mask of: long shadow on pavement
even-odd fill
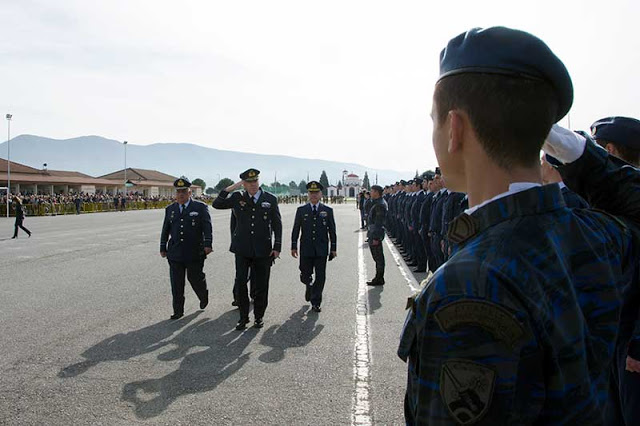
[[[86,359],[81,362],[67,366],[58,373],[58,377],[63,378],[76,377],[102,362],[127,360],[136,356],[152,352],[165,346],[170,342],[165,340],[199,316],[203,311],[199,311],[175,321],[167,320],[124,334],[120,333],[106,339],[91,347],[80,355]]]
[[[242,333],[237,332],[234,328],[238,314],[236,310],[225,313],[213,320],[200,320],[188,326],[172,339],[166,343],[177,347],[160,355],[158,359],[164,361],[182,359],[178,369],[160,378],[136,381],[123,385],[122,399],[133,404],[135,414],[138,418],[145,419],[156,417],[166,410],[171,403],[184,395],[211,391],[242,368],[248,362],[251,353],[243,353],[258,332],[254,328]],[[194,353],[196,348],[201,350]]]
[[[368,294],[369,311],[372,315],[378,309],[382,306],[381,300],[381,296],[384,286],[374,286],[368,288],[367,294]]]
[[[278,362],[284,359],[286,350],[295,347],[304,347],[323,331],[324,325],[316,325],[319,314],[312,312],[308,306],[303,306],[281,325],[275,325],[266,330],[261,339],[260,344],[270,347],[270,351],[260,355],[259,360],[266,363],[271,363]]]

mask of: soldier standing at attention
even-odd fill
[[[203,267],[206,256],[212,252],[212,226],[208,206],[202,202],[191,199],[191,183],[186,177],[182,177],[173,182],[176,189],[176,201],[165,209],[165,216],[162,229],[160,245],[160,253],[163,258],[167,258],[170,266],[170,276],[173,299],[173,314],[169,319],[180,319],[184,314],[184,303],[185,271],[190,284],[200,301],[200,309],[204,309],[208,303],[208,291]]]
[[[637,169],[619,166],[616,160],[584,137],[576,155],[556,156],[569,150],[556,148],[551,154],[566,165],[559,168],[566,184],[599,208],[608,209],[608,213],[566,207],[558,185],[541,185],[539,153],[554,123],[565,117],[573,101],[573,86],[567,69],[543,41],[528,33],[503,27],[475,28],[452,39],[440,55],[440,76],[434,91],[432,110],[434,152],[450,190],[468,193],[469,208],[449,225],[448,237],[452,245],[452,255],[413,300],[403,329],[398,355],[409,364],[405,402],[406,424],[448,425],[453,424],[562,424],[601,425],[607,395],[609,367],[613,358],[620,311],[619,290],[638,274],[638,219],[640,215],[640,175]],[[569,138],[577,142],[579,136],[569,131]],[[611,213],[630,219],[626,224]]]
[[[368,221],[369,225],[367,234],[369,247],[374,261],[376,265],[376,274],[374,278],[366,283],[367,285],[376,286],[385,284],[384,276],[385,266],[385,262],[382,242],[385,236],[385,224],[388,207],[386,202],[382,197],[382,188],[378,185],[371,186],[371,200],[372,204],[369,213]]]
[[[230,251],[235,254],[236,277],[235,284],[240,313],[240,317],[236,330],[244,330],[249,322],[250,301],[247,286],[250,267],[251,271],[252,286],[254,293],[254,312],[255,320],[254,327],[262,328],[264,324],[263,318],[268,302],[269,277],[271,265],[280,254],[282,241],[282,224],[276,196],[259,189],[259,170],[251,168],[240,174],[241,180],[224,189],[214,201],[212,207],[218,209],[233,209],[236,219],[236,225],[233,232]],[[245,193],[233,192],[244,185]],[[275,241],[271,238],[275,235]]]
[[[297,208],[292,233],[291,253],[294,258],[298,258],[298,241],[301,231],[300,246],[300,280],[306,287],[305,300],[310,301],[314,312],[321,312],[322,294],[326,278],[327,256],[329,261],[337,256],[337,251],[336,227],[332,208],[320,202],[324,187],[318,181],[311,181],[306,186],[309,196],[309,203]],[[315,270],[315,281],[312,276]]]

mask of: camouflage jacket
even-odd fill
[[[454,244],[452,257],[434,275],[414,301],[404,325],[398,355],[408,362],[408,382],[405,400],[405,416],[408,424],[444,425],[449,424],[601,424],[608,379],[608,368],[613,356],[621,304],[619,291],[637,273],[638,253],[634,243],[635,225],[630,226],[604,212],[567,208],[558,185],[548,185],[527,190],[494,201],[468,215],[463,214],[450,224],[448,237]],[[592,174],[596,187],[589,190],[619,207],[616,213],[628,217],[640,214],[640,200],[625,204],[620,194],[609,190],[614,181],[628,192],[640,189],[639,174],[623,173],[590,145],[581,158],[565,170],[568,174]]]

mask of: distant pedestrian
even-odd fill
[[[13,197],[13,203],[15,211],[15,227],[14,234],[12,239],[18,238],[18,229],[20,228],[27,233],[30,238],[32,233],[25,227],[23,226],[24,216],[24,212],[23,208],[22,203],[19,197]]]

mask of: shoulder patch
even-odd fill
[[[524,337],[525,333],[524,327],[516,317],[509,311],[498,304],[481,300],[477,300],[463,299],[446,305],[438,309],[434,315],[436,321],[442,331],[449,332],[460,326],[466,326],[470,325],[480,327],[486,330],[493,335],[495,339],[503,341],[512,348],[515,348],[520,340]]]
[[[451,359],[442,364],[440,376],[440,393],[443,401],[453,419],[459,424],[468,425],[478,422],[486,413],[491,403],[494,389],[496,373],[489,367],[472,361],[461,359]]]

